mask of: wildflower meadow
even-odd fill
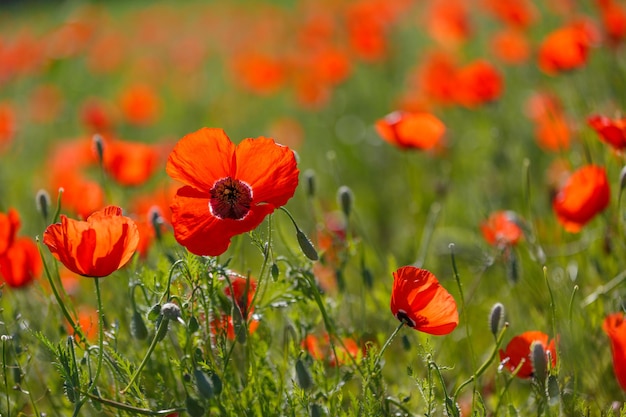
[[[626,416],[626,208],[622,203],[626,180],[626,7],[624,0],[418,0],[50,1],[0,1],[0,416],[312,416]]]

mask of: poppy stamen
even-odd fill
[[[396,318],[410,327],[414,328],[417,326],[416,325],[415,321],[410,318],[406,312],[402,310],[398,310],[396,314]]]
[[[227,219],[240,220],[244,218],[250,210],[252,199],[252,191],[251,187],[239,180],[230,177],[226,177],[215,182],[210,192],[209,209],[213,215],[221,219]]]

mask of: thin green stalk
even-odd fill
[[[101,372],[104,354],[104,318],[101,293],[100,288],[100,278],[93,278],[95,283],[96,294],[98,313],[98,327],[99,331],[98,342],[98,354],[96,368],[93,378],[87,390],[88,393],[92,393],[97,385],[97,381]],[[82,406],[88,397],[84,396],[76,405],[73,416],[76,417]]]
[[[523,357],[520,361],[520,362],[516,368],[515,368],[511,374],[511,378],[508,379],[502,391],[499,395],[498,400],[495,411],[494,410],[494,415],[498,415],[498,412],[502,402],[504,396],[508,390],[509,387],[512,382],[517,374],[519,372],[526,361]]]
[[[71,327],[75,334],[79,336],[80,341],[88,347],[89,344],[85,335],[82,331],[82,329],[78,326],[69,312],[64,302],[63,301],[55,283],[51,275],[46,261],[38,238],[37,239],[37,244],[39,253],[43,263],[44,272],[52,290],[55,298],[65,318]]]
[[[85,392],[84,395],[95,401],[103,404],[110,407],[129,412],[136,414],[145,415],[151,415],[156,416],[163,415],[167,415],[172,413],[185,412],[187,408],[181,407],[164,410],[152,411],[152,410],[135,407],[130,405],[103,398],[94,394],[90,392]]]
[[[434,368],[438,377],[445,397],[445,401],[444,403],[447,411],[446,415],[450,415],[449,413],[453,411],[449,408],[454,406],[454,415],[458,417],[458,411],[456,408],[455,404],[450,404],[450,398],[446,387],[445,382],[438,366],[434,361],[430,360],[428,364],[429,368]]]
[[[572,330],[572,321],[573,307],[575,296],[579,289],[579,285],[574,285],[568,308],[568,322],[570,326],[570,333]]]
[[[368,374],[363,385],[368,388],[371,380],[371,376],[375,374],[376,370],[378,367],[384,353],[394,339],[400,331],[404,326],[405,322],[401,321],[400,323],[391,334],[385,342],[378,353],[374,361],[373,368],[372,372],[368,373]]]
[[[544,277],[550,298],[550,305],[552,324],[552,335],[554,336],[558,333],[556,332],[557,322],[556,305],[554,300],[554,296],[549,282],[547,271],[547,267],[545,265],[543,268]]]
[[[168,325],[169,319],[162,317],[160,324],[156,331],[153,339],[142,361],[131,377],[130,381],[124,389],[120,391],[120,394],[124,395],[132,386],[135,382],[145,366],[156,346],[159,340],[161,333],[166,329]]]
[[[420,268],[423,266],[435,226],[438,218],[441,211],[441,204],[435,201],[430,207],[429,213],[423,231],[418,253],[418,257],[414,263],[415,266]]]
[[[485,361],[477,371],[475,371],[473,375],[462,383],[459,386],[455,391],[453,397],[455,401],[456,401],[463,388],[474,381],[484,373],[488,368],[496,356],[499,348],[501,344],[505,333],[508,328],[508,323],[505,323],[497,338],[496,337],[496,342],[489,357]]]
[[[2,363],[5,388],[5,393],[7,405],[7,417],[10,417],[11,413],[9,389],[7,374],[7,366],[6,345],[6,341],[9,337],[4,335],[1,337],[2,343],[2,351],[3,365]]]

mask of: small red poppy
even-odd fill
[[[533,343],[539,343],[543,346],[546,353],[546,359],[551,361],[551,367],[556,367],[557,357],[554,339],[550,341],[548,335],[539,331],[528,331],[512,338],[503,352],[502,348],[499,352],[500,358],[506,368],[513,372],[523,359],[524,362],[516,376],[523,379],[529,378],[533,376],[533,369],[530,356]]]
[[[611,345],[614,372],[619,384],[624,391],[626,391],[626,323],[624,320],[624,312],[619,312],[608,315],[603,322],[603,330],[609,337]]]
[[[126,264],[130,259],[137,248],[139,241],[139,233],[133,220],[122,215],[122,209],[114,206],[109,206],[88,216],[87,221],[76,221],[61,214],[61,222],[49,226],[44,233],[43,242],[48,246],[54,257],[61,261],[70,270],[78,274],[89,277],[103,277],[109,275]]]
[[[324,333],[321,337],[311,334],[307,335],[301,342],[301,347],[306,350],[311,357],[316,360],[324,360],[330,366],[335,367],[350,363],[352,360],[359,361],[363,358],[363,352],[361,348],[354,339],[347,337],[342,338],[340,343],[335,343],[334,352],[330,344],[330,337],[328,333]]]
[[[429,271],[411,266],[404,266],[393,273],[394,279],[391,297],[391,311],[395,317],[416,330],[435,335],[444,335],[449,333],[457,326],[459,321],[456,303],[451,294],[440,285],[436,277]]]
[[[493,246],[505,246],[517,244],[523,235],[523,232],[519,224],[518,216],[513,211],[498,211],[491,214],[487,220],[482,222],[480,226],[481,230],[486,241]]]
[[[577,232],[596,215],[601,212],[608,206],[610,198],[610,188],[605,170],[601,167],[593,165],[589,165],[581,168],[574,172],[568,179],[564,185],[557,193],[553,201],[553,207],[557,215],[558,220],[568,232]]]
[[[381,137],[388,142],[401,148],[406,149],[414,148],[427,150],[436,147],[441,142],[446,129],[444,124],[436,117],[429,113],[411,113],[400,111],[395,111],[378,120],[375,125],[376,130]]]
[[[285,204],[293,195],[297,186],[299,173],[294,153],[288,148],[277,144],[270,138],[246,139],[236,147],[222,129],[204,128],[182,138],[170,154],[166,169],[168,176],[187,185],[178,190],[171,207],[173,224],[176,240],[194,254],[216,256],[226,251],[233,236],[253,230],[275,209]]]
[[[255,280],[246,278],[233,273],[230,273],[230,287],[228,284],[224,289],[225,294],[230,300],[234,299],[234,301],[241,313],[242,317],[248,318],[254,309],[252,303],[256,291],[257,285]],[[232,287],[232,293],[231,290],[231,285]]]
[[[540,45],[538,55],[538,64],[540,69],[547,74],[554,75],[561,71],[572,70],[584,66],[586,63],[590,44],[589,40],[583,31],[578,26],[570,25],[554,31],[547,35]]]
[[[41,274],[42,266],[41,258],[36,244],[29,238],[25,237],[21,237],[16,239],[13,243],[0,257],[0,281],[3,281],[11,287],[18,288],[23,287],[29,284]]]
[[[600,115],[594,115],[587,119],[588,124],[596,131],[602,141],[608,144],[617,150],[622,150],[626,148],[626,118],[621,118],[613,119]]]
[[[9,209],[8,213],[0,213],[0,254],[2,254],[8,250],[8,249],[13,243],[18,230],[21,224],[19,214],[15,209]]]

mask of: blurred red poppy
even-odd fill
[[[84,334],[88,341],[93,341],[97,339],[98,333],[98,322],[99,318],[98,311],[92,307],[87,305],[83,305],[78,308],[78,317],[74,319],[80,329]],[[77,335],[74,334],[74,331],[70,324],[66,322],[66,329],[69,334],[74,335],[75,339],[79,340]]]
[[[419,331],[435,335],[444,335],[452,332],[459,322],[456,302],[450,293],[440,285],[436,277],[430,271],[410,266],[404,266],[393,273],[394,279],[391,297],[391,311],[398,320]]]
[[[503,87],[503,78],[499,71],[490,63],[484,60],[478,60],[466,65],[458,70],[454,82],[456,86],[455,91],[457,101],[461,104],[467,107],[473,107],[498,99],[502,93]]]
[[[86,221],[76,221],[61,214],[61,222],[49,226],[44,233],[43,242],[47,245],[54,257],[61,261],[67,268],[74,272],[87,277],[103,277],[109,275],[123,266],[129,261],[137,248],[139,240],[139,235],[136,224],[129,218],[122,215],[122,209],[114,206],[108,206],[103,209],[90,215]]]
[[[102,133],[111,132],[113,125],[113,119],[111,107],[110,105],[102,100],[95,98],[89,98],[82,104],[80,117],[83,124],[93,133]]]
[[[253,92],[262,95],[268,95],[274,93],[280,89],[284,84],[286,77],[285,65],[279,58],[258,52],[247,51],[239,53],[233,58],[232,68],[235,79],[234,81]]]
[[[603,322],[603,330],[609,337],[611,345],[614,372],[620,386],[626,392],[626,323],[624,320],[624,312],[618,312],[608,315]]]
[[[533,367],[531,361],[531,350],[533,343],[540,343],[543,347],[546,354],[546,361],[550,363],[552,368],[556,367],[557,360],[557,356],[554,339],[550,340],[548,335],[539,331],[528,331],[512,338],[503,352],[502,348],[499,352],[500,359],[505,367],[512,372],[516,369],[519,364],[524,360],[524,362],[516,376],[523,379],[531,378],[533,375]]]
[[[229,315],[223,315],[211,321],[211,330],[214,335],[224,335],[227,339],[232,340],[236,340],[236,334],[234,322],[233,317]],[[248,334],[253,334],[257,329],[260,323],[258,319],[252,318],[247,322],[248,330]]]
[[[152,86],[145,84],[136,84],[127,88],[120,96],[120,105],[123,115],[127,122],[136,125],[149,125],[156,121],[160,108],[160,100]]]
[[[557,215],[558,220],[568,232],[577,232],[597,214],[601,212],[608,206],[610,198],[610,188],[605,170],[601,167],[593,165],[589,165],[581,168],[574,172],[563,186],[557,193],[553,201],[553,207]]]
[[[152,146],[144,143],[123,141],[115,139],[105,139],[104,142],[103,162],[104,168],[111,177],[117,182],[122,185],[129,186],[137,186],[146,182],[154,173],[158,165],[159,156],[157,150]]]
[[[252,304],[255,295],[257,284],[255,280],[246,278],[233,273],[229,274],[230,281],[230,285],[226,285],[224,289],[225,296],[234,301],[241,314],[242,317],[248,318],[250,314],[255,310]],[[232,293],[231,290],[231,285],[232,287]]]
[[[483,236],[488,243],[494,246],[502,247],[503,246],[511,246],[517,244],[524,234],[519,224],[518,216],[513,211],[496,211],[491,214],[487,220],[482,222],[480,226]]]
[[[11,287],[18,288],[23,287],[29,284],[41,274],[42,268],[42,263],[38,248],[31,238],[21,237],[16,239],[13,243],[4,253],[0,255],[0,279]]]
[[[436,117],[429,113],[412,113],[400,111],[395,111],[376,121],[375,127],[377,132],[383,139],[392,144],[404,149],[414,148],[427,150],[435,147],[440,144],[446,129],[444,124]]]
[[[487,10],[507,25],[514,28],[526,28],[532,24],[536,19],[537,15],[537,11],[531,0],[509,0],[505,1],[497,0],[483,0],[483,3]]]
[[[336,367],[349,363],[353,360],[360,361],[363,355],[363,351],[354,339],[347,337],[342,338],[340,343],[335,343],[334,352],[330,345],[330,338],[328,333],[324,333],[321,337],[313,334],[309,334],[301,341],[301,347],[309,353],[313,359],[325,361],[329,366]]]
[[[297,186],[299,173],[294,153],[288,148],[277,144],[270,138],[246,139],[236,147],[222,129],[204,128],[182,138],[170,154],[166,169],[168,176],[187,185],[178,190],[171,207],[176,240],[194,254],[216,256],[226,251],[233,236],[253,230],[275,209],[285,204],[293,195]]]
[[[16,235],[21,225],[20,217],[18,212],[14,209],[10,208],[7,213],[0,213],[0,255],[6,252],[15,240]]]
[[[425,20],[426,28],[430,37],[445,46],[455,47],[466,41],[471,34],[468,8],[465,1],[459,0],[437,0],[431,2]]]
[[[554,75],[562,71],[572,70],[580,67],[586,64],[590,43],[589,39],[586,35],[579,27],[570,25],[556,30],[548,34],[541,43],[538,53],[538,64],[540,69],[547,74]]]
[[[605,116],[599,115],[594,115],[587,119],[588,124],[597,132],[602,141],[610,145],[615,149],[620,151],[626,148],[626,118],[611,119]]]
[[[16,120],[15,112],[12,105],[7,102],[0,102],[0,151],[7,147],[13,138],[16,128]]]
[[[499,59],[508,64],[520,64],[526,62],[530,56],[531,50],[530,44],[526,36],[522,31],[514,29],[506,29],[496,33],[491,40],[491,48],[494,53]]]

